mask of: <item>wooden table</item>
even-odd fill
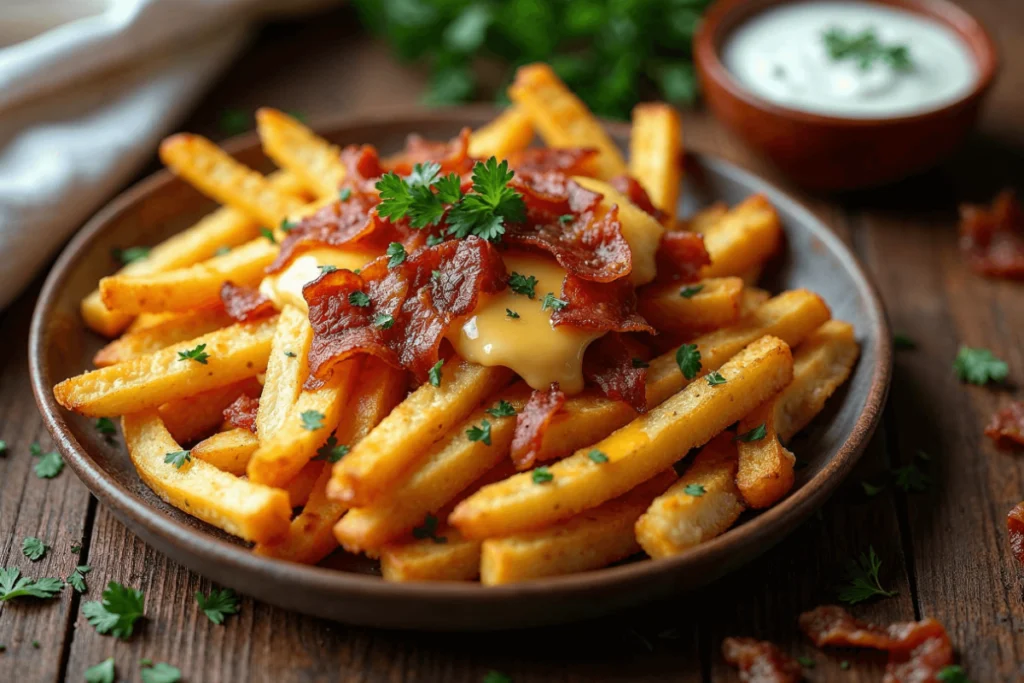
[[[1004,516],[1024,495],[1024,466],[1020,456],[996,451],[980,433],[991,411],[1010,400],[1024,380],[1024,285],[980,279],[963,267],[956,251],[955,202],[985,199],[1007,184],[1024,190],[1024,46],[1024,6],[997,0],[964,0],[994,29],[1002,45],[1005,67],[979,132],[959,157],[935,172],[887,190],[809,202],[868,266],[883,294],[895,329],[916,339],[918,350],[898,352],[892,392],[882,425],[856,472],[817,516],[762,558],[700,592],[601,621],[526,632],[452,635],[378,631],[333,624],[244,599],[240,614],[215,627],[197,609],[192,595],[210,583],[146,547],[94,500],[69,470],[49,482],[33,476],[29,444],[51,445],[29,391],[25,346],[38,282],[0,316],[0,436],[9,446],[0,464],[0,566],[17,566],[37,576],[66,576],[78,561],[93,566],[85,598],[65,590],[58,601],[0,603],[0,682],[81,681],[83,669],[114,655],[121,680],[139,680],[140,658],[169,662],[182,668],[187,681],[481,681],[488,670],[503,671],[515,681],[737,681],[719,656],[721,639],[732,634],[771,638],[793,654],[815,659],[809,680],[878,681],[884,663],[876,656],[815,651],[800,635],[795,620],[800,611],[833,600],[845,560],[873,546],[884,561],[881,578],[899,595],[856,607],[856,615],[881,622],[930,616],[944,622],[973,681],[1024,680],[1023,572],[1008,552]],[[343,11],[265,29],[181,127],[217,137],[217,118],[226,107],[250,110],[264,104],[316,116],[414,104],[424,74],[391,64],[383,48],[356,34],[352,15]],[[128,643],[98,635],[81,614],[82,599],[95,599],[110,579],[145,590],[147,622]],[[987,347],[1010,363],[1010,388],[985,389],[961,385],[950,368],[959,344]],[[926,468],[933,482],[925,493],[907,495],[890,485],[877,498],[865,498],[859,482],[910,462],[920,450],[932,457]],[[686,143],[774,176],[700,112],[686,116]],[[30,565],[20,552],[25,536],[39,536],[54,546],[44,561]]]

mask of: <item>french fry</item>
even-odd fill
[[[327,493],[331,498],[354,507],[370,505],[377,501],[423,458],[432,444],[444,436],[452,426],[460,422],[487,397],[508,383],[514,374],[504,367],[484,367],[455,358],[446,362],[442,368],[440,386],[424,383],[401,403],[342,460],[335,465]]]
[[[302,507],[307,504],[318,481],[323,472],[324,467],[323,463],[316,461],[310,461],[297,472],[287,483],[280,487],[287,492],[292,508]]]
[[[819,413],[827,400],[849,376],[859,353],[852,326],[842,321],[829,321],[813,333],[795,350],[793,381],[781,392],[767,401],[741,421],[738,429],[743,433],[765,424],[766,436],[761,440],[739,443],[739,465],[736,482],[745,502],[752,508],[769,507],[786,495],[793,486],[795,457],[780,442],[787,442]]]
[[[505,159],[511,154],[522,150],[529,146],[534,136],[534,131],[529,117],[521,107],[511,106],[490,122],[472,133],[469,142],[469,155],[474,158],[486,159],[493,156],[500,160]]]
[[[745,286],[743,292],[741,307],[741,315],[746,316],[752,313],[771,298],[771,294],[766,290],[755,287]]]
[[[278,319],[274,317],[249,323],[239,323],[186,342],[173,345],[155,353],[77,376],[64,381],[54,387],[54,394],[58,402],[67,409],[89,416],[122,415],[154,408],[168,402],[234,383],[262,372],[268,360],[273,332]],[[207,356],[202,362],[181,355],[200,345]]]
[[[536,531],[482,541],[480,577],[484,585],[498,585],[597,569],[628,557],[640,551],[634,530],[635,523],[656,497],[663,493],[677,479],[671,468],[619,497],[553,526]]]
[[[471,581],[478,577],[480,569],[481,542],[463,539],[456,530],[441,527],[437,534],[437,538],[444,538],[445,542],[438,542],[431,538],[390,545],[382,550],[380,560],[382,577],[387,581],[398,582],[421,581]]]
[[[230,281],[238,285],[257,285],[264,275],[266,267],[272,263],[278,252],[277,246],[260,237],[224,254],[185,268],[138,276],[117,275],[101,278],[100,291],[104,305],[111,309],[133,314],[144,312],[186,311],[216,307],[221,304],[220,292],[224,282]]]
[[[759,282],[764,269],[763,264],[758,264],[738,274],[746,286],[755,286]]]
[[[341,182],[345,176],[345,168],[341,161],[339,148],[329,143],[294,118],[273,108],[261,108],[256,113],[257,130],[265,153],[279,166],[290,171],[302,179],[306,186],[320,198],[337,199]]]
[[[338,547],[338,542],[331,531],[347,511],[347,505],[327,498],[327,488],[331,475],[330,464],[317,462],[309,464],[319,466],[319,474],[307,497],[303,511],[293,520],[286,535],[275,544],[259,544],[253,549],[256,554],[307,564],[316,564]],[[406,386],[406,374],[374,359],[367,359],[358,381],[362,390],[352,398],[335,433],[337,444],[352,446],[366,436],[401,400]]]
[[[427,514],[435,514],[491,469],[507,460],[516,423],[516,416],[496,417],[486,412],[494,404],[487,404],[480,407],[432,447],[421,465],[406,479],[392,488],[370,505],[351,510],[340,520],[334,530],[337,541],[351,553],[377,550],[385,544],[401,538],[423,522]],[[531,389],[521,382],[500,395],[519,412],[528,400]],[[468,439],[467,430],[474,425],[480,425],[485,418],[490,424],[490,444]]]
[[[175,320],[183,319],[191,314],[191,312],[162,312],[160,313],[142,313],[135,317],[128,327],[126,331],[131,332],[139,331]]]
[[[762,195],[753,195],[730,210],[716,223],[703,233],[705,245],[712,262],[702,269],[702,278],[714,277],[739,276],[762,264],[779,250],[782,238],[781,224],[777,213],[769,201]]]
[[[449,523],[459,529],[465,537],[478,539],[509,535],[550,525],[611,500],[670,467],[691,448],[702,445],[787,384],[792,376],[792,356],[786,343],[774,337],[763,337],[737,354],[718,369],[726,383],[713,386],[704,381],[696,381],[658,406],[591,447],[586,447],[549,467],[550,481],[539,483],[534,480],[536,471],[520,473],[502,482],[485,487],[460,503],[449,517]],[[594,449],[606,455],[607,462],[595,463],[588,455]]]
[[[660,332],[680,336],[700,331],[716,329],[735,323],[740,318],[744,289],[743,280],[730,276],[729,278],[714,278],[687,284],[670,283],[650,286],[640,293],[638,309],[641,315]],[[695,294],[690,294],[694,289],[698,289]]]
[[[247,463],[258,446],[256,435],[246,428],[235,428],[227,431],[215,433],[197,444],[191,449],[192,456],[210,464],[222,471],[238,476],[245,475]]]
[[[280,315],[274,337],[256,417],[257,432],[260,443],[265,444],[275,435],[298,398],[308,372],[308,366],[305,360],[312,337],[312,329],[305,313],[292,306],[285,306]]]
[[[698,453],[681,478],[667,491],[656,499],[636,523],[635,531],[638,542],[651,557],[658,558],[680,553],[725,532],[742,513],[744,506],[735,482],[737,463],[737,450],[732,432],[725,432],[714,439]]]
[[[165,320],[132,332],[128,332],[108,344],[98,351],[92,360],[97,367],[105,367],[153,353],[173,344],[190,340],[230,325],[234,322],[222,309],[216,308],[191,312],[173,316]]]
[[[679,219],[675,227],[702,234],[706,233],[711,229],[728,213],[729,209],[727,204],[723,202],[716,202],[706,207],[701,209],[692,216],[686,219]]]
[[[517,69],[514,81],[508,89],[509,98],[529,116],[534,127],[549,146],[555,148],[577,147],[596,148],[599,152],[594,161],[594,177],[606,180],[628,173],[621,153],[599,122],[576,95],[571,92],[548,65],[539,63],[522,66]]]
[[[222,530],[249,541],[269,541],[286,533],[291,513],[286,494],[282,491],[263,486],[241,479],[197,458],[192,458],[179,467],[165,461],[167,454],[182,451],[181,447],[171,436],[154,410],[122,417],[122,427],[131,460],[143,482],[167,503]]]
[[[280,227],[281,222],[302,208],[303,201],[278,189],[263,176],[238,162],[210,141],[200,136],[182,133],[166,138],[160,145],[160,158],[171,170],[208,196],[225,205],[235,208],[260,225],[276,230],[278,240],[283,237]]]
[[[116,275],[129,276],[140,276],[184,268],[212,258],[223,248],[233,248],[259,236],[258,224],[254,223],[247,215],[229,207],[221,207],[205,217],[193,226],[171,237],[152,248],[146,258],[127,264]],[[108,337],[114,337],[125,329],[132,321],[132,315],[119,310],[110,310],[104,304],[98,287],[81,301],[81,313],[86,325],[98,333]],[[301,197],[302,188],[295,175],[280,170],[266,178],[272,186],[283,192]]]
[[[217,430],[223,421],[223,411],[242,394],[254,397],[259,395],[262,386],[254,376],[243,380],[165,403],[158,408],[159,416],[174,439],[180,443],[189,443],[206,436]]]
[[[655,206],[666,214],[664,224],[669,227],[674,225],[682,176],[682,125],[678,110],[665,103],[641,103],[633,108],[629,155],[629,172],[645,189]]]

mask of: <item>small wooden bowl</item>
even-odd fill
[[[927,169],[950,154],[960,144],[975,123],[981,105],[994,80],[998,69],[998,54],[991,36],[976,19],[948,0],[873,0],[871,1],[924,15],[949,27],[962,39],[978,64],[978,78],[972,90],[952,103],[923,113],[889,118],[856,119],[822,115],[786,108],[761,98],[736,81],[720,59],[720,50],[731,31],[752,16],[770,7],[801,0],[719,0],[709,9],[695,37],[694,54],[704,98],[716,116],[794,180],[809,189],[830,191],[858,189],[890,183]]]

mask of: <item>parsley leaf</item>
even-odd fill
[[[340,189],[339,196],[339,201],[345,202],[349,200],[351,196],[352,192],[351,188],[347,188]]]
[[[287,219],[282,219],[279,227],[282,232],[285,233],[291,232],[294,228],[298,226],[298,223],[290,221]]]
[[[548,468],[544,466],[540,466],[532,471],[532,481],[536,484],[541,484],[549,482],[553,480],[554,476]]]
[[[408,178],[404,179],[392,172],[383,175],[375,186],[380,195],[381,201],[377,208],[378,214],[390,220],[408,219],[411,226],[416,229],[438,224],[444,215],[444,205],[440,197],[433,192],[430,186],[440,169],[440,165],[434,162],[424,164],[416,164]]]
[[[298,355],[294,352],[289,350],[283,352],[286,357],[291,358],[296,358],[297,356]]]
[[[401,243],[395,242],[391,242],[387,248],[385,253],[389,257],[388,266],[390,268],[396,267],[405,261],[407,255],[404,247]]]
[[[894,479],[895,485],[905,492],[909,493],[914,492],[920,493],[926,491],[931,482],[930,477],[913,463],[910,464],[903,467],[897,468],[892,471]]]
[[[978,385],[983,385],[991,381],[1002,381],[1008,376],[1008,365],[1003,361],[996,358],[989,349],[971,348],[962,345],[957,355],[953,365],[955,373],[960,380],[969,382]]]
[[[917,348],[916,342],[907,335],[899,333],[895,333],[893,336],[893,344],[895,349],[900,350],[912,350]]]
[[[518,413],[511,403],[505,400],[499,400],[499,402],[493,407],[486,410],[486,412],[496,418],[515,416]]]
[[[877,62],[887,63],[894,71],[910,71],[913,67],[909,49],[906,45],[883,45],[873,28],[867,28],[859,33],[847,32],[844,28],[832,27],[821,35],[829,56],[833,61],[854,60],[861,70],[869,70]]]
[[[135,622],[144,616],[144,593],[114,582],[110,582],[102,594],[102,601],[90,601],[82,604],[82,612],[90,624],[94,626],[100,635],[110,634],[122,639],[127,639],[132,635]]]
[[[337,271],[339,269],[335,266],[330,264],[323,264],[317,266],[320,272],[321,276]]]
[[[474,193],[464,195],[460,201],[452,206],[448,214],[448,234],[461,239],[471,234],[493,242],[499,241],[508,222],[520,222],[525,218],[526,207],[522,194],[507,185],[514,175],[505,159],[500,164],[493,155],[484,162],[478,162],[474,165],[472,175]]]
[[[706,377],[708,385],[714,386],[723,384],[727,382],[726,378],[717,371],[711,371]]]
[[[566,225],[571,222],[574,218],[574,214],[563,214],[558,217],[559,224]]]
[[[865,480],[861,482],[861,487],[864,493],[868,497],[874,497],[884,490],[884,484],[880,485],[875,485]]]
[[[441,385],[442,375],[441,370],[444,363],[444,360],[439,360],[428,372],[428,376],[430,384],[435,387],[440,387]]]
[[[480,426],[472,425],[466,432],[468,439],[473,442],[482,441],[486,446],[491,446],[491,424],[487,419],[483,419]]]
[[[343,444],[338,444],[337,438],[332,434],[321,447],[317,451],[317,455],[312,459],[332,463],[336,463],[342,458],[350,452],[350,446]]]
[[[33,442],[29,447],[29,451],[32,456],[38,457],[42,455],[42,448],[38,442]]]
[[[259,231],[262,237],[266,239],[272,244],[277,244],[277,241],[274,235],[273,231],[266,227],[261,227]]]
[[[542,302],[541,311],[551,309],[558,312],[568,306],[568,302],[564,300],[557,298],[553,293],[549,292],[545,296]]]
[[[182,680],[180,670],[166,663],[160,662],[149,668],[141,668],[141,675],[142,683],[178,683]]]
[[[135,247],[129,247],[124,249],[116,248],[111,251],[114,259],[125,265],[142,260],[148,257],[151,250],[150,247],[137,246]]]
[[[192,360],[204,365],[208,364],[209,353],[205,353],[206,343],[198,345],[192,349],[178,352],[178,360],[181,361]]]
[[[310,431],[315,431],[323,428],[324,426],[323,420],[325,419],[325,415],[319,411],[313,410],[308,410],[303,412],[300,416],[303,428]]]
[[[649,368],[651,365],[642,359],[638,358],[632,358],[632,367],[636,369]]]
[[[371,301],[369,297],[365,292],[359,291],[354,291],[349,294],[348,299],[348,303],[353,306],[360,307],[368,307]]]
[[[868,554],[861,553],[857,561],[850,561],[847,566],[845,579],[849,582],[839,590],[838,596],[839,600],[848,604],[856,604],[878,596],[890,597],[896,595],[896,591],[887,591],[880,585],[879,572],[882,563],[876,554],[873,548],[869,546]]]
[[[115,683],[115,663],[113,658],[111,657],[85,670],[84,675],[86,683]]]
[[[936,675],[936,679],[942,683],[971,683],[962,667],[958,665],[947,665],[940,670]]]
[[[516,312],[510,309],[506,308],[506,316],[511,319],[519,319],[520,315]]]
[[[701,284],[695,285],[689,285],[684,287],[680,292],[680,297],[688,299],[693,297],[704,289],[705,285]]]
[[[66,579],[66,583],[72,586],[75,591],[82,593],[87,590],[85,575],[91,571],[91,567],[88,565],[78,565],[75,569]]]
[[[607,463],[609,459],[607,455],[598,449],[592,449],[587,454],[589,459],[593,462],[599,464]]]
[[[50,547],[40,539],[36,537],[27,537],[23,540],[22,547],[22,551],[25,557],[34,562],[43,558]]]
[[[676,351],[676,361],[679,368],[682,373],[687,380],[691,380],[695,378],[700,371],[702,366],[701,361],[701,355],[698,347],[694,344],[684,344]]]
[[[447,538],[442,536],[437,536],[438,518],[431,514],[427,514],[425,518],[422,526],[415,527],[412,532],[413,537],[417,539],[425,539],[429,538],[439,545],[447,542]]]
[[[445,241],[443,237],[439,235],[429,235],[426,241],[426,246],[431,247],[436,246],[441,243]]]
[[[165,463],[173,465],[176,469],[180,469],[187,462],[191,462],[191,455],[189,450],[179,450],[181,451],[170,452],[166,453],[164,459]]]
[[[34,471],[37,477],[44,479],[51,479],[60,474],[64,466],[64,462],[58,452],[51,452],[44,455],[42,455],[34,467]]]
[[[687,495],[695,497],[699,497],[705,495],[706,491],[705,486],[698,484],[689,484],[684,487],[684,491]]]
[[[57,578],[47,577],[36,580],[28,577],[20,577],[20,570],[16,568],[1,568],[0,573],[0,602],[19,597],[32,597],[47,599],[55,597],[63,587],[63,582]]]
[[[225,617],[232,614],[237,614],[239,610],[239,599],[232,589],[212,589],[207,596],[198,590],[195,594],[195,598],[200,608],[212,623],[219,625],[223,624]]]
[[[385,330],[390,329],[394,323],[394,319],[392,315],[383,313],[377,313],[374,317],[373,324],[380,329]]]
[[[535,295],[535,288],[538,283],[537,278],[531,275],[525,276],[516,272],[512,272],[508,280],[509,287],[515,294],[523,295],[530,299],[534,299]]]
[[[443,203],[454,204],[460,201],[463,196],[461,189],[461,179],[458,174],[451,172],[448,176],[438,179],[434,185],[437,190],[437,196]]]
[[[110,418],[104,417],[99,417],[94,424],[94,428],[108,440],[111,440],[116,433],[116,428],[114,423]]]
[[[737,435],[733,441],[750,442],[758,441],[765,438],[767,434],[766,423],[761,423],[761,424],[742,434]]]

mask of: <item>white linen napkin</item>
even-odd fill
[[[272,13],[297,13],[337,1],[325,0],[0,0],[0,252],[4,260],[0,282],[0,310],[7,306],[74,231],[154,154],[157,142],[187,112],[215,76],[242,47],[254,23]]]

